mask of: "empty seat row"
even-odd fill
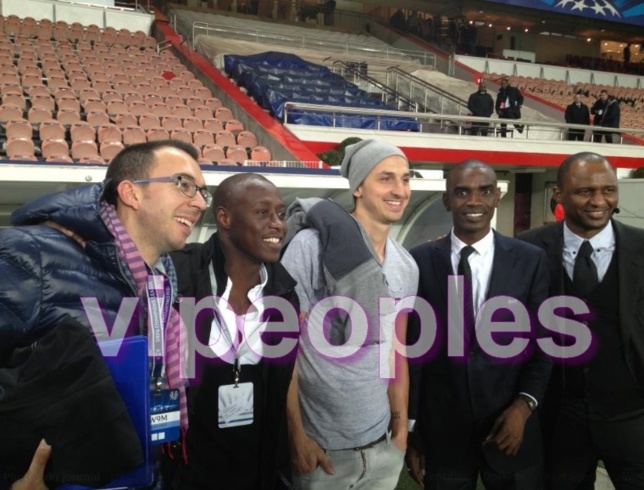
[[[69,157],[74,160],[79,161],[83,159],[99,157],[108,162],[127,145],[120,141],[103,141],[98,144],[94,141],[73,141],[70,147],[65,139],[44,139],[41,144],[40,152],[42,157],[49,160],[60,157],[65,159]],[[250,160],[255,161],[267,161],[271,159],[270,151],[266,147],[258,146],[248,150],[239,146],[224,147],[212,144],[199,149],[200,157],[211,162],[230,160],[240,163]],[[18,159],[32,160],[36,155],[36,148],[32,139],[25,137],[12,137],[7,140],[4,150],[8,158],[14,160]],[[130,144],[163,139],[167,139],[168,135],[160,132],[150,132],[141,139],[133,140]]]
[[[38,21],[31,17],[20,18],[14,15],[4,17],[0,16],[0,30],[10,36],[24,36],[28,38],[53,39],[57,40],[86,41],[93,43],[102,43],[109,46],[114,45],[145,47],[155,48],[157,44],[156,40],[142,31],[132,32],[125,28],[118,30],[108,26],[101,30],[95,23],[86,27],[78,22],[69,24],[61,20],[54,22],[48,19],[42,19]]]

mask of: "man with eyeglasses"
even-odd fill
[[[127,327],[125,337],[146,331],[146,318],[149,305],[144,298],[150,290],[150,277],[162,278],[164,304],[173,305],[177,292],[176,273],[167,252],[183,248],[193,228],[212,199],[205,186],[204,178],[197,162],[198,153],[193,146],[180,141],[164,140],[133,145],[120,152],[110,163],[104,183],[80,187],[40,198],[15,211],[10,218],[14,227],[0,231],[0,327],[0,361],[15,348],[31,345],[56,328],[67,315],[86,326],[91,326],[80,298],[96,296],[105,324],[110,327],[123,320],[121,303],[124,298],[137,296],[142,299],[131,317],[125,319]],[[24,477],[14,482],[21,474],[10,476],[0,470],[0,487],[10,483],[12,490],[45,488],[44,469],[52,449],[44,441],[39,445],[40,434],[34,434],[33,448],[36,452],[31,467]],[[162,311],[165,359],[184,357],[185,333],[173,308]],[[166,385],[179,391],[181,425],[187,428],[187,411],[184,382],[176,365],[166,362]],[[47,440],[52,447],[55,459],[56,440]],[[45,226],[49,220],[57,226]]]

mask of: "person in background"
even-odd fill
[[[599,127],[603,125],[602,122],[608,102],[608,94],[607,90],[601,90],[599,98],[595,102],[591,108],[590,112],[594,116],[593,121],[593,126]],[[606,133],[600,130],[594,130],[593,133],[593,142],[602,142],[602,139]]]
[[[614,95],[610,94],[607,99],[607,104],[601,122],[601,126],[608,128],[620,128],[620,110],[619,103]],[[621,139],[621,134],[619,133],[606,131],[604,133],[607,143],[619,143]]]
[[[624,68],[628,68],[630,64],[631,54],[630,43],[627,43],[623,50],[623,58]]]
[[[567,106],[564,115],[566,123],[586,125],[590,125],[590,114],[588,106],[581,101],[581,94],[575,94],[573,102]],[[581,129],[569,129],[568,132],[567,139],[571,141],[584,141],[585,130]]]
[[[494,101],[491,95],[487,91],[485,80],[481,80],[478,87],[478,90],[470,95],[468,101],[468,109],[473,116],[480,117],[490,117],[494,112]],[[471,133],[474,137],[480,134],[482,136],[487,136],[490,123],[482,122],[472,122]]]
[[[521,92],[518,88],[511,86],[508,78],[503,78],[501,82],[501,87],[497,95],[495,106],[496,111],[500,119],[521,119],[521,110],[524,100],[524,98]],[[506,137],[507,128],[507,124],[504,123],[500,124],[501,132],[501,137]],[[524,126],[516,123],[513,125],[519,133],[522,133]]]

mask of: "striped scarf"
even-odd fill
[[[170,308],[169,318],[165,330],[165,346],[166,368],[169,386],[174,389],[178,389],[180,394],[180,412],[181,428],[188,429],[188,419],[187,400],[184,380],[181,375],[181,358],[187,359],[187,334],[186,329],[182,328],[180,315],[174,308]],[[146,294],[146,287],[149,271],[135,244],[127,233],[116,213],[114,206],[103,201],[99,214],[108,229],[115,238],[116,244],[122,261],[127,265],[137,287],[139,298],[144,299]],[[145,309],[146,302],[142,300]],[[170,280],[167,276],[163,280]],[[159,293],[163,294],[163,287]]]

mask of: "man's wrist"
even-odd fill
[[[534,412],[536,410],[537,406],[538,405],[536,400],[532,397],[524,393],[520,393],[517,397],[517,399],[518,399],[525,403],[525,404],[528,408],[530,412]]]

